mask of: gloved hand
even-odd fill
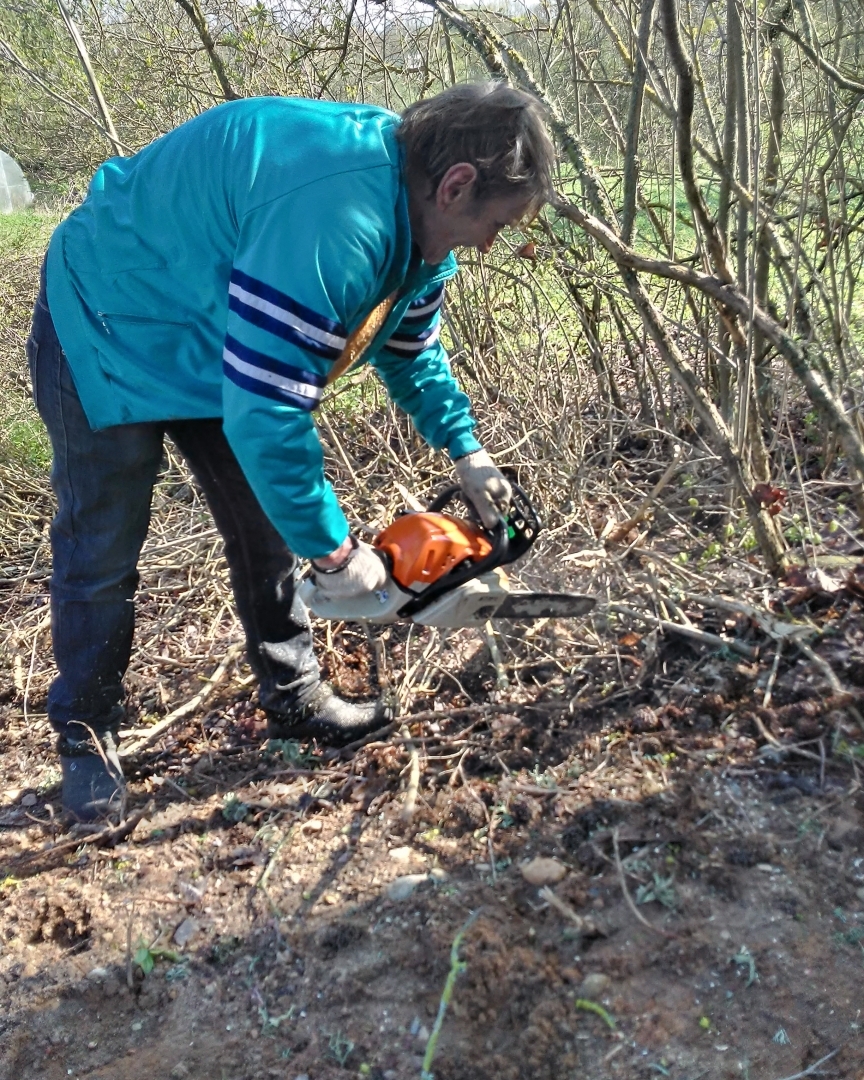
[[[351,536],[352,549],[346,560],[335,569],[323,569],[312,562],[313,574],[317,590],[322,599],[343,599],[358,596],[378,590],[385,586],[388,576],[384,561],[373,547]]]
[[[492,529],[509,508],[513,489],[505,476],[497,469],[488,453],[482,449],[463,456],[455,461],[454,466],[457,479],[464,494],[474,506],[487,529]]]

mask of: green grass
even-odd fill
[[[45,474],[50,464],[51,452],[47,434],[36,412],[29,390],[24,344],[29,323],[28,282],[35,294],[39,266],[52,231],[61,216],[59,212],[40,209],[30,209],[0,216],[0,377],[0,464],[14,465],[29,473]]]
[[[4,414],[0,436],[0,463],[14,462],[27,471],[46,472],[50,466],[52,455],[49,439],[45,429],[33,408],[32,415],[21,415],[11,418]]]
[[[37,258],[45,250],[52,231],[61,218],[61,214],[55,211],[39,209],[30,209],[9,214],[0,214],[0,256],[5,257],[30,255]]]

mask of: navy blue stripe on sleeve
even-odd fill
[[[427,318],[440,308],[443,302],[445,285],[441,284],[431,292],[420,297],[410,303],[403,317],[403,321],[413,321]]]
[[[283,293],[243,273],[235,268],[232,272],[229,288],[229,309],[246,321],[329,360],[336,359],[345,347],[346,331],[339,323],[317,313]]]
[[[226,335],[223,357],[223,371],[230,380],[248,391],[310,411],[318,406],[327,380],[324,376],[295,367],[245,346],[230,335]]]
[[[433,325],[417,333],[407,333],[400,331],[395,333],[389,338],[384,347],[400,354],[418,354],[436,342],[440,335],[440,320],[436,319]]]

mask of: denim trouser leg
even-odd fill
[[[122,679],[129,660],[134,624],[133,598],[138,579],[136,564],[148,528],[151,493],[162,455],[162,430],[159,424],[138,424],[91,431],[45,302],[43,289],[37,302],[27,350],[36,405],[48,430],[53,450],[51,482],[59,505],[50,530],[53,564],[50,586],[53,648],[59,674],[48,692],[48,715],[63,744],[87,740],[87,726],[100,734],[117,727],[122,717]]]
[[[138,580],[137,561],[148,529],[153,486],[162,460],[164,431],[168,429],[202,487],[224,542],[239,616],[245,631],[250,663],[259,680],[262,706],[284,714],[304,703],[320,682],[307,611],[295,593],[296,560],[262,511],[225,439],[220,419],[122,425],[94,432],[89,426],[47,306],[43,281],[27,346],[34,397],[54,448],[51,481],[59,506],[51,528],[53,567],[51,582],[52,638],[58,674],[49,691],[48,715],[63,744],[87,739],[87,726],[100,733],[117,728],[122,717],[123,677],[129,661],[134,625],[133,599]]]
[[[263,707],[276,712],[286,713],[304,702],[320,683],[319,665],[313,653],[311,629],[307,611],[294,590],[298,562],[260,507],[224,435],[221,420],[170,421],[165,428],[188,463],[202,489],[224,544],[237,611],[246,635],[248,660],[259,682],[259,698]]]

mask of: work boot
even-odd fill
[[[381,700],[365,703],[355,703],[346,701],[337,696],[328,683],[321,683],[305,703],[289,713],[268,713],[268,738],[276,740],[297,740],[314,738],[320,743],[336,747],[343,746],[389,724],[395,718],[395,709]]]
[[[101,821],[122,810],[125,791],[125,783],[113,735],[109,732],[100,736],[101,754],[91,739],[72,743],[61,738],[60,750],[62,774],[62,801],[64,816],[69,821],[87,823]]]

